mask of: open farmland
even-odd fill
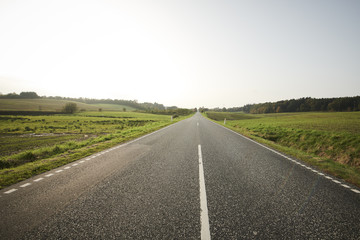
[[[82,102],[67,100],[52,99],[42,98],[38,98],[36,99],[0,99],[0,111],[44,111],[57,112],[61,112],[63,108],[66,104],[71,102],[76,104],[79,110],[86,111],[97,111],[100,109],[104,111],[123,111],[125,107],[126,111],[134,111],[139,109],[129,106],[117,104],[87,104]]]
[[[158,129],[180,120],[185,117],[176,118],[172,123],[170,116],[128,112],[83,112],[78,114],[68,115],[34,116],[0,116],[0,188],[37,174],[92,154],[120,143],[140,136]]]
[[[227,113],[210,112],[206,113],[208,117],[223,124],[226,117],[226,126],[244,135],[303,160],[319,168],[360,186],[360,112],[300,113],[261,114]]]

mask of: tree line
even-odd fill
[[[295,112],[325,111],[335,111],[339,112],[344,111],[360,111],[360,96],[356,96],[354,97],[326,98],[317,99],[309,97],[305,98],[286,100],[275,102],[269,102],[257,104],[248,104],[242,107],[227,108],[217,109],[220,111],[233,112],[237,112],[242,111],[246,113],[260,114],[267,113]]]
[[[40,98],[36,92],[22,92],[19,94],[13,93],[9,93],[5,95],[0,94],[0,98],[3,99],[33,99]]]

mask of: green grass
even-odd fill
[[[256,115],[240,113],[214,113],[210,112],[206,115],[212,119],[217,121],[222,124],[225,117],[227,117],[226,126],[246,136],[303,160],[315,166],[324,171],[332,174],[356,185],[360,186],[360,112],[312,113],[289,113]]]
[[[177,118],[171,123],[171,116],[131,112],[83,112],[78,114],[68,115],[42,116],[0,116],[0,142],[1,146],[0,167],[0,189],[40,173],[60,166],[129,140],[151,132],[186,118],[186,117]]]

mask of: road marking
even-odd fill
[[[359,191],[355,189],[352,189],[350,190],[356,193],[360,193],[360,191]]]
[[[292,161],[297,164],[318,174],[334,182],[335,183],[339,184],[345,188],[347,188],[356,193],[360,193],[360,191],[352,188],[350,186],[343,184],[341,184],[341,182],[330,177],[318,171],[296,161],[295,161],[279,152],[257,142],[237,132],[219,124],[215,122],[208,120],[212,123],[221,127],[225,128],[225,129],[238,135],[245,139],[246,139],[258,145],[275,153],[280,156]]]
[[[201,230],[201,239],[203,240],[207,239],[211,240],[210,233],[209,220],[208,215],[207,200],[205,184],[205,180],[203,167],[202,156],[201,146],[199,143],[198,147],[199,163],[199,175],[200,195],[200,208],[201,214],[200,212]]]
[[[17,189],[12,189],[10,190],[9,190],[3,193],[8,194],[9,194],[13,192],[17,191]]]
[[[199,126],[199,122],[197,122],[197,126]]]
[[[173,126],[177,125],[180,122],[178,122],[162,128],[156,131],[155,131],[143,136],[117,146],[109,149],[100,153],[90,156],[89,156],[84,160],[83,160],[78,163],[73,164],[72,166],[76,166],[80,163],[84,163],[86,159],[86,161],[88,161],[93,159],[101,155],[125,146],[140,140],[154,134],[164,130]],[[55,173],[59,173],[62,172],[67,169],[72,168],[69,166],[62,169],[55,171]],[[18,190],[19,189],[11,189],[5,192],[3,193],[5,194],[9,194]],[[24,188],[25,187],[31,185],[31,183],[27,183],[20,186],[20,187]],[[50,177],[54,175],[54,173],[50,173],[50,174],[45,175],[45,177]],[[39,178],[35,180],[33,181],[36,182],[43,180],[45,178]]]
[[[28,186],[32,184],[31,183],[27,183],[20,186],[21,187],[23,188]]]

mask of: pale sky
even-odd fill
[[[53,96],[122,99],[161,103],[167,106],[189,107],[233,107],[247,104],[306,97],[339,97],[360,95],[360,0],[277,0],[249,1],[145,0],[141,1],[101,0],[0,0],[0,92],[4,94],[12,92],[35,91],[40,95]]]

